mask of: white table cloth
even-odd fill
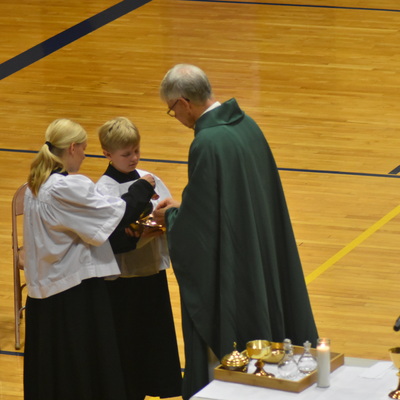
[[[270,399],[277,400],[365,400],[388,400],[388,393],[397,388],[398,378],[396,374],[397,370],[390,361],[380,361],[370,367],[351,366],[347,365],[342,366],[330,374],[330,387],[325,389],[319,388],[314,384],[300,393],[295,393],[234,383],[220,381],[214,380],[208,385],[196,394],[191,400],[201,400],[205,399],[220,400],[266,400]]]

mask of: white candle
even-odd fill
[[[318,363],[317,372],[317,386],[323,388],[330,387],[330,339],[324,338],[319,338],[317,344],[317,365]]]

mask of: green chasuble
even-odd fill
[[[183,192],[181,207],[167,210],[166,217],[168,241],[173,268],[180,288],[182,309],[182,322],[185,345],[186,366],[184,380],[183,396],[186,400],[208,383],[207,360],[207,347],[211,348],[219,359],[233,350],[233,343],[237,341],[237,350],[244,350],[247,340],[264,339],[280,342],[289,337],[294,344],[302,345],[307,339],[315,345],[318,336],[310,304],[301,264],[278,171],[268,143],[258,125],[240,109],[235,99],[232,99],[204,114],[196,121],[195,134],[189,153],[189,181]]]

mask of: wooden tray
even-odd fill
[[[307,388],[317,381],[317,372],[315,371],[301,379],[297,381],[294,381],[277,378],[268,378],[242,372],[227,370],[220,365],[214,369],[214,378],[218,380],[244,384],[292,392],[300,392]],[[335,370],[344,364],[344,354],[331,352],[331,372]],[[293,346],[294,354],[303,354],[303,347],[297,346]],[[311,352],[316,358],[316,350],[311,348]]]

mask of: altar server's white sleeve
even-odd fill
[[[60,228],[67,227],[78,235],[84,241],[92,245],[98,246],[108,239],[122,218],[125,212],[126,205],[125,201],[118,197],[113,196],[103,195],[96,191],[94,183],[88,178],[82,175],[69,175],[64,179],[60,180],[50,188],[50,193],[54,207],[50,208],[54,213],[53,217],[57,221]]]

